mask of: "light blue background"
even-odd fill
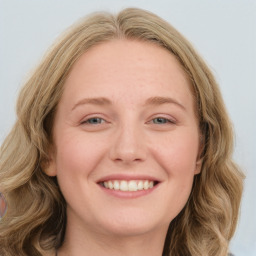
[[[252,256],[256,255],[256,164],[256,19],[256,1],[250,0],[142,0],[96,0],[92,1],[78,0],[0,0],[0,142],[1,144],[15,120],[15,114],[14,107],[18,91],[26,77],[59,33],[79,18],[93,11],[104,10],[116,12],[125,7],[140,7],[152,11],[168,21],[187,37],[199,51],[212,69],[219,83],[229,112],[234,124],[236,135],[236,141],[234,157],[244,170],[247,176],[239,226],[231,245],[232,252],[237,256]]]

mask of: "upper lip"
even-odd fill
[[[113,174],[102,177],[97,182],[97,183],[101,183],[101,182],[113,180],[124,180],[128,181],[133,180],[147,180],[152,181],[159,182],[161,181],[157,178],[153,176],[147,175],[138,175],[140,174],[135,175],[119,174]]]

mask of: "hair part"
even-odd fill
[[[243,184],[243,174],[232,160],[233,142],[232,126],[223,102],[219,88],[210,70],[190,44],[179,32],[166,22],[152,13],[138,9],[131,8],[121,11],[117,16],[106,13],[96,13],[81,20],[65,32],[52,47],[26,83],[20,93],[17,105],[17,122],[1,147],[0,171],[1,189],[4,193],[8,202],[8,211],[6,215],[0,222],[0,255],[42,255],[41,251],[61,247],[65,233],[66,219],[66,203],[60,191],[56,177],[49,177],[42,170],[47,165],[49,149],[53,143],[52,134],[52,129],[55,113],[63,91],[65,81],[75,62],[88,50],[98,44],[115,39],[139,40],[153,43],[165,48],[176,57],[190,79],[202,136],[203,148],[201,173],[195,176],[192,192],[186,206],[171,223],[166,238],[163,255],[197,255],[222,256],[227,255],[229,242],[234,233],[237,223]]]

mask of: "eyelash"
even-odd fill
[[[83,121],[82,122],[81,124],[96,125],[100,124],[105,123],[107,122],[102,118],[98,117],[92,117],[90,118],[89,118]],[[99,120],[97,121],[101,120],[101,122],[99,123],[100,122],[96,122],[98,123],[94,122],[91,123],[89,122],[93,120]]]
[[[148,123],[152,123],[158,125],[175,124],[177,123],[174,120],[163,117],[160,116],[160,117],[153,118],[153,119],[148,122]],[[106,123],[106,120],[102,119],[104,118],[96,117],[93,117],[89,118],[81,122],[81,124],[93,125],[97,125],[101,124]],[[155,122],[156,121],[158,122]]]
[[[164,125],[169,124],[176,124],[176,122],[174,120],[163,117],[155,117],[157,118],[153,118],[150,122],[152,122],[154,124]],[[154,120],[157,120],[161,122],[159,123],[155,123]]]

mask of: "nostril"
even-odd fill
[[[114,139],[109,150],[109,155],[112,161],[125,163],[134,162],[139,162],[145,160],[147,153],[147,149],[145,145],[145,140],[142,140],[142,136],[138,137],[138,135],[131,135],[132,131],[129,130],[133,128],[129,128],[128,130],[123,131],[120,135],[115,138]]]
[[[139,162],[143,160],[142,156],[141,158],[132,153],[128,154],[127,152],[126,154],[124,154],[121,156],[119,156],[113,159],[114,161],[119,162],[126,163]]]

